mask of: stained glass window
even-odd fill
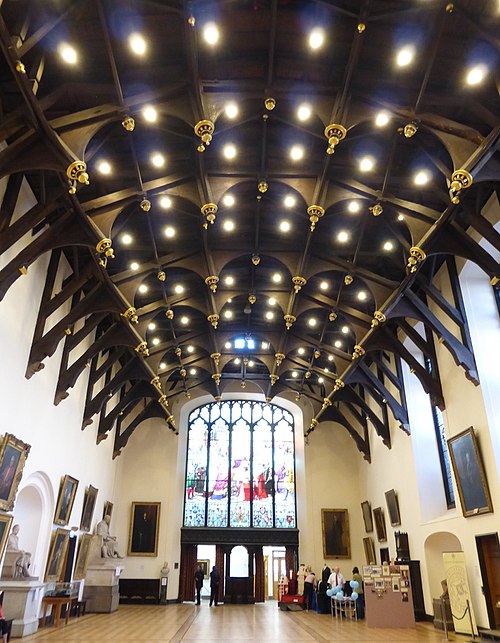
[[[296,528],[294,428],[292,415],[286,410],[274,405],[248,401],[228,401],[206,405],[196,409],[190,414],[189,421],[184,522],[185,527],[215,527]]]

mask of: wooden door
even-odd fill
[[[475,537],[477,545],[483,584],[483,588],[491,629],[500,629],[500,546],[498,533]]]

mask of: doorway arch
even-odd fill
[[[460,541],[455,534],[448,532],[437,532],[428,536],[424,543],[424,547],[429,587],[432,597],[438,597],[442,594],[443,590],[440,582],[446,578],[446,576],[442,553],[446,552],[453,552],[462,551],[462,546]]]

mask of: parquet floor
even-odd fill
[[[177,604],[162,606],[121,605],[114,614],[88,614],[83,617],[71,619],[68,625],[62,624],[57,628],[50,626],[40,629],[36,634],[23,639],[23,643],[110,643],[119,642],[152,643],[236,643],[282,642],[303,643],[329,643],[333,641],[345,643],[442,643],[446,641],[442,631],[437,630],[429,623],[417,623],[416,629],[378,629],[368,628],[365,621],[336,620],[329,615],[321,615],[314,612],[286,612],[279,610],[275,601],[264,604],[250,605],[222,605],[210,608],[206,603],[198,607],[192,604]],[[466,643],[470,638],[451,633],[448,638],[456,643]]]

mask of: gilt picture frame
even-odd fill
[[[65,561],[67,549],[69,541],[69,531],[58,527],[53,533],[51,545],[45,573],[45,581],[59,581]]]
[[[131,517],[128,548],[127,556],[158,556],[158,537],[160,516],[161,502],[132,502]]]
[[[401,525],[401,520],[398,499],[397,494],[393,488],[385,493],[386,502],[388,511],[389,519],[392,526],[397,526]]]
[[[69,475],[65,475],[61,481],[54,519],[54,523],[61,526],[65,526],[68,525],[75,498],[79,482],[79,481]]]
[[[0,449],[0,510],[9,511],[13,509],[18,487],[22,477],[22,473],[31,447],[11,434],[7,433],[2,438]]]
[[[365,530],[368,533],[373,532],[373,520],[372,516],[371,505],[369,501],[363,501],[361,504],[363,518]]]
[[[384,513],[382,506],[377,508],[373,509],[373,513],[375,526],[375,530],[377,535],[378,542],[383,542],[387,541],[387,534]]]
[[[373,538],[370,536],[363,538],[363,543],[366,561],[368,565],[376,564],[376,556]]]
[[[86,578],[87,567],[89,562],[89,556],[91,549],[91,544],[94,537],[97,538],[91,534],[82,534],[79,540],[77,556],[73,574],[73,580],[82,580]]]
[[[351,554],[350,545],[349,522],[348,509],[321,509],[322,523],[323,549],[324,558],[350,558]]]
[[[109,515],[111,519],[112,514],[114,505],[111,501],[105,501],[104,504],[103,509],[103,513],[102,517],[104,520],[104,516]]]
[[[95,507],[98,491],[99,490],[91,485],[89,485],[85,492],[85,495],[80,526],[80,530],[88,532],[91,528],[92,519]]]
[[[0,560],[3,556],[4,552],[9,535],[11,530],[11,526],[13,521],[13,516],[5,514],[0,514]]]
[[[210,570],[210,560],[206,559],[198,559],[197,562],[197,566],[199,565],[204,573],[204,577],[206,580],[209,576]]]

